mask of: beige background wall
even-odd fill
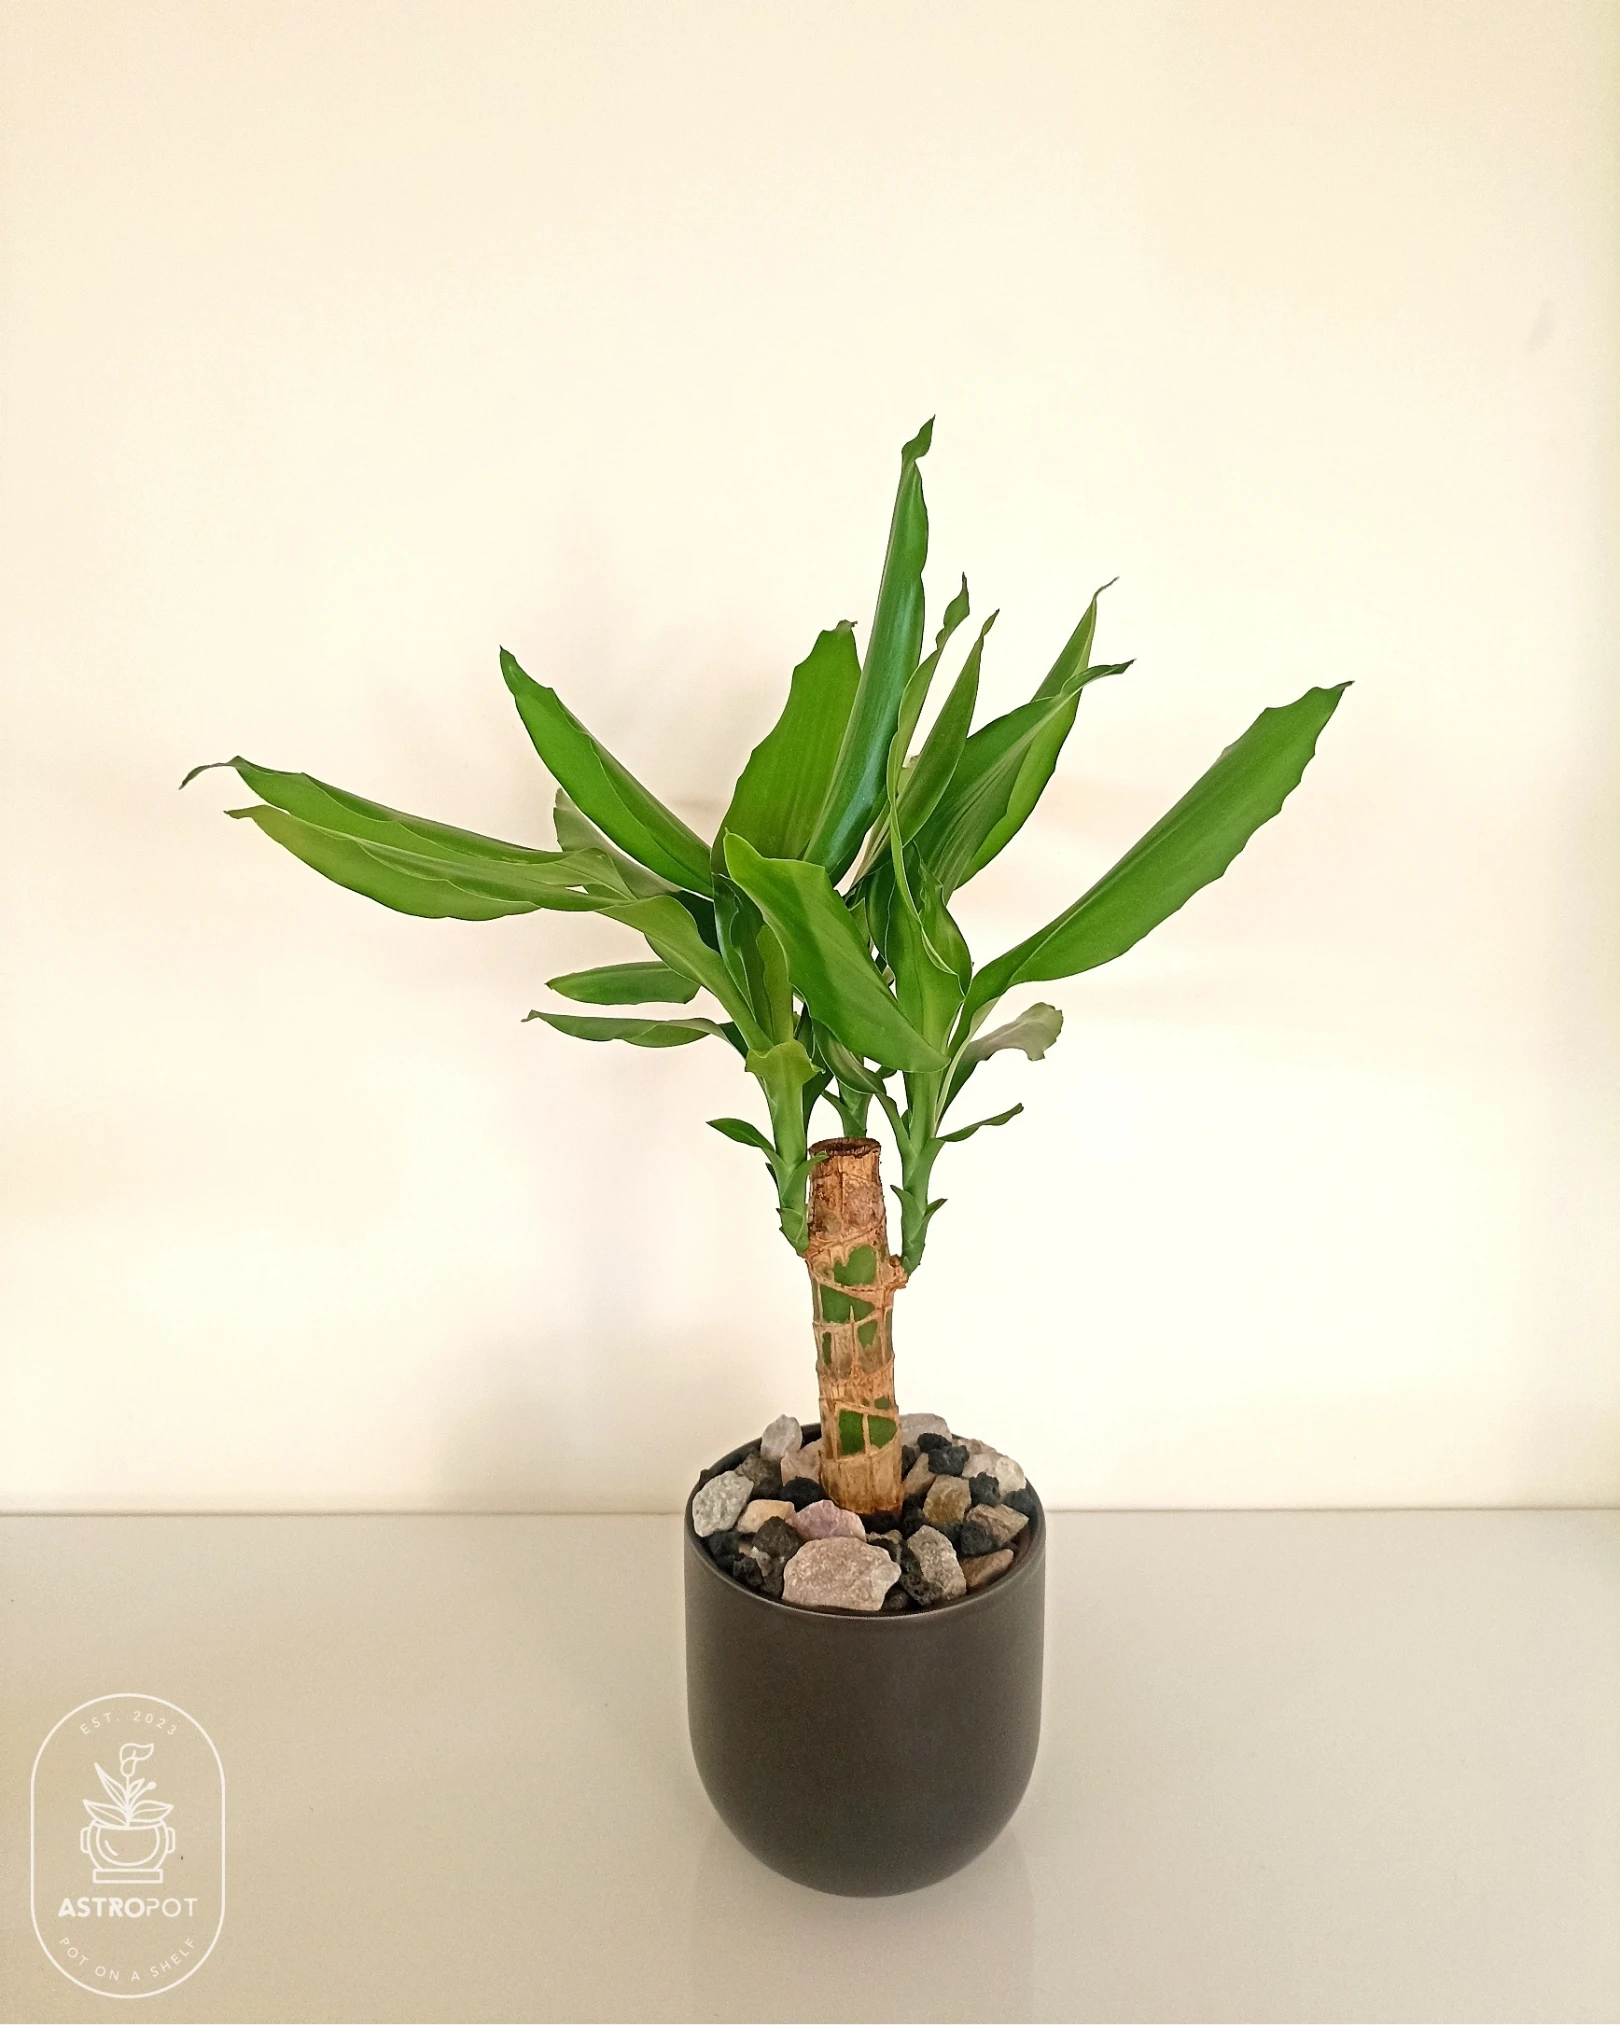
[[[1355,678],[1304,792],[1228,878],[1117,968],[1056,989],[1070,1025],[1048,1061],[985,1071],[984,1097],[1031,1109],[941,1166],[949,1206],[900,1324],[904,1395],[1010,1447],[1058,1504],[1557,1502],[1620,1497],[1614,580],[1620,11],[1611,4],[524,5],[10,5],[2,36],[5,1225],[0,1499],[29,1507],[671,1506],[706,1456],[811,1395],[801,1285],[752,1158],[701,1126],[751,1101],[726,1052],[593,1050],[518,1022],[549,975],[622,949],[604,923],[541,917],[480,927],[401,920],[323,884],[217,811],[233,799],[224,775],[173,792],[187,765],[239,750],[494,833],[547,843],[547,788],[497,679],[502,640],[694,820],[708,820],[818,626],[869,611],[899,443],[931,412],[935,592],[966,566],[981,610],[1000,605],[987,688],[999,708],[1031,687],[1096,583],[1111,576],[1101,647],[1138,665],[1090,695],[1049,805],[963,911],[982,956],[1065,905],[1266,702]]]

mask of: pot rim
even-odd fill
[[[1029,1484],[1038,1511],[1030,1523],[1028,1546],[1016,1556],[1013,1566],[988,1586],[942,1604],[895,1612],[870,1612],[800,1606],[754,1591],[724,1572],[714,1560],[692,1524],[692,1503],[703,1484],[751,1451],[753,1442],[742,1444],[699,1478],[688,1495],[682,1515],[686,1548],[695,1555],[708,1575],[747,1604],[784,1615],[796,1623],[833,1620],[841,1623],[896,1627],[937,1622],[947,1614],[987,1604],[1033,1578],[1044,1559],[1045,1536],[1044,1503]],[[820,1431],[818,1423],[808,1423],[804,1431],[808,1440]]]

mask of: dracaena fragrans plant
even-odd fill
[[[978,963],[950,911],[954,895],[1004,849],[1030,816],[1051,777],[1087,686],[1130,665],[1093,661],[1096,596],[1027,702],[973,728],[982,659],[994,615],[981,626],[920,743],[916,736],[948,646],[970,612],[965,578],[926,648],[923,578],[929,530],[919,466],[932,424],[905,446],[888,542],[864,653],[848,620],[823,632],[793,674],[781,717],[749,756],[714,838],[706,842],[609,753],[559,699],[502,649],[499,664],[526,731],[556,782],[556,850],[529,848],[404,814],[303,774],[229,761],[262,804],[234,811],[330,880],[408,915],[479,920],[540,910],[599,912],[645,940],[650,956],[550,979],[560,998],[618,1012],[534,1011],[527,1016],[580,1040],[669,1049],[712,1038],[732,1047],[761,1092],[767,1125],[720,1117],[712,1127],[766,1158],[783,1235],[810,1267],[826,1493],[859,1512],[898,1509],[901,1476],[891,1330],[893,1295],[919,1267],[940,1199],[931,1192],[940,1152],[1023,1109],[957,1122],[957,1108],[980,1064],[1005,1049],[1041,1060],[1062,1029],[1059,1010],[1040,1002],[991,1027],[992,1014],[1018,987],[1073,976],[1119,957],[1224,870],[1297,785],[1344,687],[1316,688],[1259,716],[1162,819],[1068,909],[1005,952]],[[865,1137],[874,1105],[887,1122],[899,1160],[900,1254],[891,1258],[874,1142]],[[811,1146],[810,1121],[823,1100],[837,1113],[842,1137]],[[708,1010],[656,1015],[643,1006],[688,1006],[703,993]]]

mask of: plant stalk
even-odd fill
[[[820,1141],[810,1150],[808,1267],[811,1278],[821,1424],[822,1484],[827,1495],[843,1507],[859,1513],[900,1512],[902,1469],[893,1369],[892,1302],[908,1277],[902,1263],[889,1254],[878,1142],[865,1137]]]

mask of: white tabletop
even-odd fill
[[[5,2020],[1136,2019],[1613,2019],[1620,2014],[1620,1512],[1058,1515],[1051,1520],[1045,1732],[1031,1789],[1009,1832],[956,1879],[899,1900],[839,1901],[777,1879],[736,1846],[706,1804],[684,1736],[678,1520],[667,1517],[62,1518],[1,1521],[0,1936]],[[28,1921],[27,1788],[34,1751],[58,1717],[91,1697],[128,1689],[178,1702],[212,1733],[229,1789],[229,1906],[218,1948],[185,1985],[130,2007],[79,1990],[47,1962]]]

